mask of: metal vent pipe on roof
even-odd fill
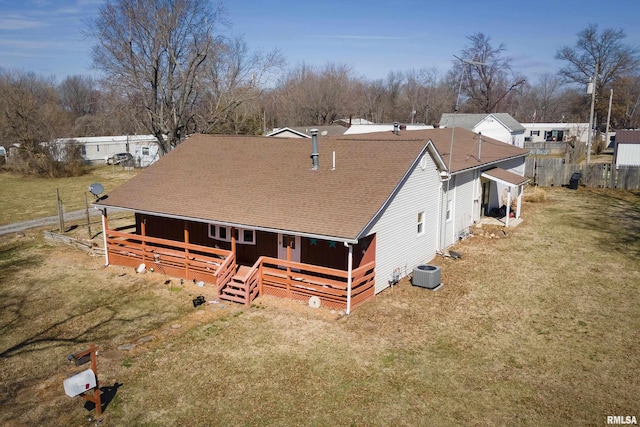
[[[394,122],[394,129],[393,131],[395,135],[398,135],[399,133],[399,126],[398,122]]]
[[[478,134],[479,135],[478,148],[478,161],[481,161],[481,153],[482,135],[480,131]]]
[[[319,129],[311,129],[312,141],[312,156],[311,154],[312,162],[312,170],[318,170],[319,166],[318,140],[317,138],[318,130]]]

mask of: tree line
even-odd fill
[[[639,127],[640,83],[638,48],[624,44],[625,31],[609,29],[600,31],[593,23],[578,33],[575,44],[558,49],[555,57],[564,63],[557,74],[545,74],[534,82],[514,71],[505,44],[495,43],[484,33],[470,34],[448,71],[427,66],[419,69],[391,71],[385,78],[372,80],[356,75],[349,64],[329,63],[316,68],[302,63],[289,68],[281,51],[252,52],[242,38],[225,36],[226,20],[223,8],[206,0],[178,0],[167,2],[148,0],[118,0],[105,3],[85,32],[93,41],[93,65],[102,77],[98,79],[83,75],[69,76],[60,82],[26,71],[0,69],[0,144],[7,146],[16,143],[35,156],[45,156],[42,143],[60,137],[150,133],[156,136],[162,153],[166,153],[190,133],[262,134],[276,127],[329,125],[338,119],[361,118],[377,123],[391,122],[437,124],[442,113],[456,111],[473,113],[506,112],[521,122],[588,122],[591,96],[586,93],[587,84],[595,77],[597,125],[604,128],[608,112],[609,96],[613,90],[611,124],[613,129]]]

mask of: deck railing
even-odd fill
[[[107,230],[106,239],[108,254],[110,263],[137,268],[140,264],[171,276],[181,277],[190,280],[203,281],[221,287],[229,280],[235,271],[235,254],[231,251],[188,243],[165,239],[139,235],[115,230]]]
[[[253,266],[238,274],[235,254],[231,251],[171,240],[140,235],[114,230],[107,230],[106,235],[107,248],[110,263],[136,268],[144,263],[147,268],[172,276],[214,284],[218,298],[249,305],[258,295],[270,295],[307,302],[313,296],[319,297],[322,306],[337,309],[347,309],[349,293],[351,310],[374,296],[375,272],[375,262],[371,262],[352,270],[351,290],[348,289],[348,271],[261,256]]]
[[[308,301],[310,297],[315,296],[319,298],[322,306],[338,309],[346,309],[348,296],[348,271],[265,257],[261,257],[260,262],[261,277],[259,294],[277,296],[297,300]],[[351,294],[350,306],[352,309],[374,296],[375,262],[371,262],[352,271]]]

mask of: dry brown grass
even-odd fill
[[[547,194],[547,190],[537,186],[532,188],[528,188],[523,197],[524,201],[531,203],[545,203],[548,199]]]
[[[249,310],[239,305],[214,304],[193,308],[190,299],[202,290],[191,284],[169,286],[159,274],[136,275],[128,269],[101,266],[102,261],[68,249],[45,246],[37,235],[4,239],[0,251],[0,289],[4,308],[0,315],[1,422],[18,425],[83,425],[88,414],[80,400],[66,397],[62,390],[63,373],[71,369],[64,356],[95,341],[101,348],[99,367],[103,385],[123,384],[104,413],[104,425],[603,425],[607,415],[640,415],[637,381],[640,364],[640,267],[640,194],[628,191],[548,189],[548,203],[524,203],[524,224],[495,238],[471,237],[456,246],[463,259],[438,258],[432,261],[442,266],[444,287],[435,292],[411,286],[406,280],[345,317],[324,309],[315,310],[291,301],[261,297]],[[156,338],[128,352],[118,351],[117,346],[150,334]]]

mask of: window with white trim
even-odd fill
[[[424,228],[425,230],[424,223],[424,217],[425,219],[424,211],[418,213],[417,224],[417,234],[420,235],[424,233]]]
[[[148,156],[149,154],[149,147],[142,147],[142,155]]]
[[[222,241],[230,241],[231,239],[230,227],[211,224],[209,224],[209,232],[208,234],[210,238]]]
[[[452,200],[448,200],[447,206],[446,217],[446,222],[450,222],[452,219],[453,202]]]
[[[256,243],[255,234],[255,230],[243,229],[239,229],[238,234],[238,243],[255,245]]]
[[[211,224],[209,224],[209,229],[208,234],[210,238],[221,241],[230,242],[231,240],[231,227]],[[237,243],[241,244],[254,245],[256,244],[255,230],[245,229],[237,229],[238,232],[237,237]]]

